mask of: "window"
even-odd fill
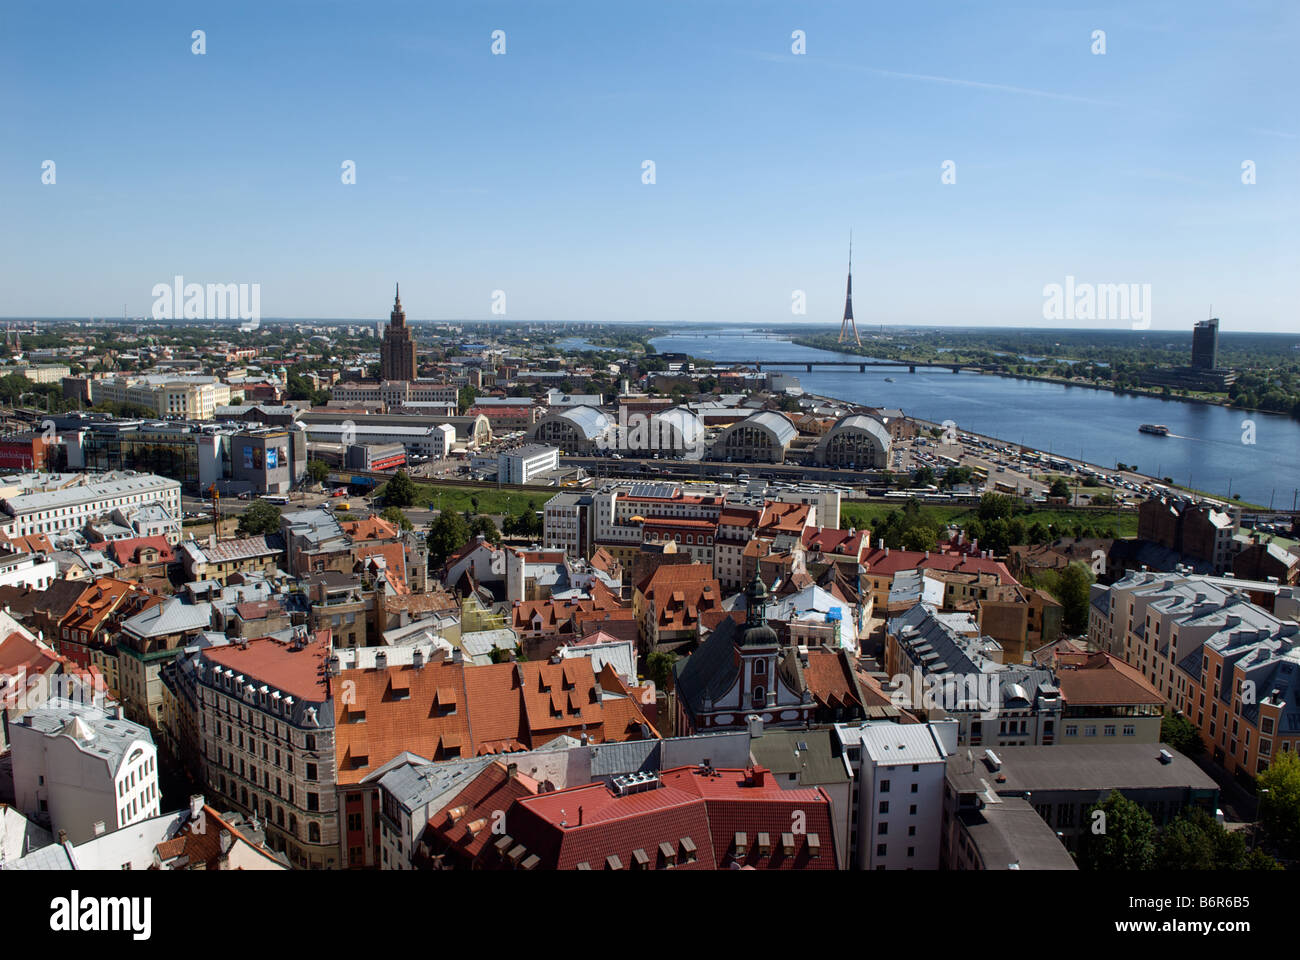
[[[889,801],[885,800],[880,802],[879,807],[879,813],[883,815],[889,813]]]
[[[312,792],[307,792],[307,809],[310,811],[319,811],[319,794]]]
[[[886,779],[881,781],[880,792],[884,793],[890,791],[890,780]]]

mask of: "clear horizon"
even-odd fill
[[[417,322],[836,325],[842,312],[848,233],[854,231],[854,308],[861,330],[927,327],[1125,330],[1135,321],[1108,317],[1059,323],[1044,319],[1045,288],[1051,284],[1146,285],[1149,331],[1185,331],[1214,312],[1224,334],[1300,331],[1294,296],[1300,249],[1293,52],[1300,9],[1286,2],[1103,4],[1064,12],[1004,3],[973,9],[926,1],[899,8],[720,1],[635,7],[583,2],[550,5],[398,2],[362,10],[342,2],[208,5],[54,3],[10,9],[0,41],[0,108],[9,147],[0,158],[0,197],[6,213],[0,305],[12,319],[149,316],[156,283],[260,283],[263,319],[384,322],[398,280],[409,318]],[[644,183],[643,161],[655,162],[655,183]],[[505,315],[493,314],[495,292],[504,291]],[[504,54],[493,54],[495,30],[504,31]],[[355,163],[355,184],[342,183],[347,161]],[[791,312],[799,291],[807,312]]]

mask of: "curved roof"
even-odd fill
[[[611,419],[603,412],[593,407],[585,406],[575,406],[548,415],[538,422],[534,429],[544,423],[562,419],[571,422],[587,440],[593,440],[606,432],[612,425]]]
[[[683,443],[688,445],[702,438],[704,434],[704,425],[698,416],[691,411],[682,407],[674,407],[651,415],[651,424],[666,422],[679,432]]]
[[[862,414],[853,414],[840,419],[828,432],[827,436],[831,436],[839,432],[849,430],[859,430],[867,433],[874,437],[886,448],[890,447],[891,439],[888,429],[879,421],[872,417]]]
[[[781,413],[770,410],[762,410],[754,413],[744,420],[729,427],[724,433],[728,433],[742,427],[761,427],[771,434],[775,443],[780,446],[786,446],[797,436],[797,430],[791,421]]]

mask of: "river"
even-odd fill
[[[1291,510],[1300,486],[1300,423],[1286,416],[1174,400],[1118,394],[1103,390],[966,372],[894,369],[867,370],[825,368],[808,371],[792,369],[805,391],[873,407],[899,408],[909,415],[937,422],[952,419],[960,428],[1112,468],[1121,461],[1145,473],[1221,496],[1240,494],[1241,500]],[[702,358],[780,361],[856,359],[846,355],[775,340],[754,339],[733,328],[693,328],[688,336],[667,335],[651,341],[659,352],[681,352]],[[1167,424],[1172,435],[1164,437],[1137,432],[1141,423]]]

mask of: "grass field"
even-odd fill
[[[507,514],[517,516],[530,502],[535,510],[541,510],[551,495],[543,492],[499,490],[488,488],[473,488],[422,483],[416,482],[417,500],[415,506],[430,509],[452,510],[458,512],[470,511],[477,514],[500,516]]]
[[[1049,508],[1036,508],[1017,516],[1028,525],[1038,522],[1051,525],[1056,530],[1068,531],[1077,523],[1082,522],[1092,527],[1113,526],[1119,537],[1136,537],[1138,522],[1136,511],[1127,511],[1116,516],[1115,511],[1060,508]],[[845,502],[841,508],[841,527],[873,528],[888,514],[902,508],[892,504],[867,504]],[[955,522],[960,525],[964,519],[976,515],[976,510],[970,507],[935,504],[921,504],[921,516],[927,520],[944,525]]]

